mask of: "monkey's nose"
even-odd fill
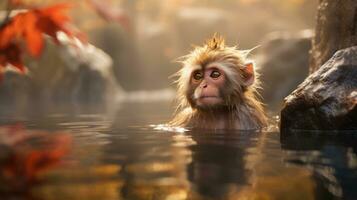
[[[201,88],[207,88],[208,85],[206,83],[202,83],[201,86]]]

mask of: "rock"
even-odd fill
[[[285,105],[281,112],[281,129],[282,133],[297,129],[302,130],[357,130],[357,56],[357,45],[346,49],[340,50],[318,70],[312,74],[291,94],[285,98]]]
[[[356,29],[357,11],[357,1],[353,0],[336,1],[334,0],[319,0],[318,2],[316,20],[315,32],[315,36],[312,41],[312,45],[310,61],[310,71],[313,72],[317,70],[324,63],[338,50],[357,45]]]
[[[42,107],[50,106],[54,103],[74,104],[79,103],[91,104],[94,103],[99,103],[103,104],[108,102],[117,100],[118,96],[124,95],[124,91],[117,83],[113,74],[112,61],[111,57],[98,48],[90,44],[84,44],[73,38],[69,38],[63,33],[59,38],[60,45],[55,45],[52,41],[47,41],[45,50],[39,60],[30,59],[26,59],[25,64],[28,68],[27,74],[22,74],[9,68],[4,74],[3,80],[0,86],[0,100],[1,106],[5,108],[11,106],[17,109],[21,110],[39,105]]]
[[[305,30],[294,34],[283,32],[275,32],[268,35],[263,41],[261,50],[256,57],[261,73],[262,89],[263,87],[262,94],[264,102],[268,104],[269,110],[275,111],[280,109],[282,105],[284,97],[290,94],[307,76],[309,71],[308,67],[309,59],[309,51],[311,47],[311,39],[314,33],[310,30]]]
[[[13,106],[15,107],[16,105],[16,109],[20,110],[25,106],[26,106],[28,101],[32,98],[31,91],[32,87],[33,89],[33,84],[28,74],[23,74],[16,70],[10,69],[12,68],[7,68],[3,73],[2,78],[3,78],[0,83],[0,103],[1,107]]]
[[[59,51],[60,57],[65,65],[61,66],[66,68],[66,76],[62,77],[64,79],[59,81],[54,90],[53,96],[59,99],[64,97],[76,102],[89,103],[102,103],[118,95],[124,95],[123,89],[117,84],[113,69],[113,62],[110,56],[100,49],[90,44],[84,44],[75,39],[69,38],[64,34],[61,34],[60,40],[61,44]],[[62,81],[69,83],[67,87],[63,87]],[[60,90],[61,95],[57,95]]]

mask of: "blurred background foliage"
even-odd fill
[[[126,91],[137,90],[151,90],[172,87],[173,80],[168,77],[176,72],[180,66],[175,59],[186,54],[192,49],[192,45],[199,45],[216,32],[222,34],[226,39],[229,46],[237,45],[241,49],[248,49],[263,44],[272,39],[272,33],[283,33],[273,36],[286,39],[286,35],[298,33],[302,30],[313,29],[315,24],[315,16],[318,0],[312,0],[183,0],[80,0],[76,1],[64,0],[63,2],[68,2],[74,4],[71,13],[75,25],[82,31],[87,34],[90,43],[103,50],[112,58],[114,75],[118,84]],[[36,6],[43,6],[58,3],[54,0],[23,0],[27,5]],[[1,11],[6,8],[6,1],[1,1],[0,6]],[[300,66],[304,76],[308,66]],[[282,95],[288,94],[294,86],[279,96],[280,100]],[[97,8],[88,2],[99,2]],[[305,48],[303,53],[305,61],[308,55]],[[270,49],[265,49],[265,53],[272,53]],[[289,59],[294,60],[296,56],[290,55]],[[295,70],[290,70],[293,74]]]

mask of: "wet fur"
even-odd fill
[[[255,73],[255,83],[250,86],[243,86],[245,75],[244,71],[245,63],[249,62],[246,57],[250,51],[241,51],[234,47],[226,47],[223,37],[215,36],[209,40],[201,47],[197,47],[187,55],[183,57],[181,61],[183,65],[181,69],[176,75],[178,76],[177,83],[178,88],[177,95],[178,106],[174,118],[169,124],[173,126],[182,126],[196,128],[219,129],[240,129],[244,130],[259,129],[266,126],[267,121],[262,104],[257,97],[258,79],[257,73]],[[195,88],[190,88],[191,75],[193,71],[203,68],[213,62],[217,64],[221,70],[223,70],[227,79],[226,84],[224,97],[224,106],[210,109],[197,109],[191,96]]]

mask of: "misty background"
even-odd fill
[[[0,90],[1,102],[14,103],[13,98],[21,105],[32,99],[35,93],[36,99],[48,99],[58,101],[78,101],[86,100],[101,101],[105,98],[113,99],[112,95],[121,96],[130,91],[167,91],[153,93],[156,99],[161,97],[172,99],[175,87],[173,83],[174,79],[169,77],[180,69],[180,64],[174,61],[179,57],[187,54],[193,49],[193,45],[200,45],[216,32],[225,37],[227,45],[232,46],[238,45],[238,49],[248,49],[258,46],[252,53],[251,58],[257,62],[262,81],[262,95],[270,110],[278,110],[282,103],[283,98],[291,92],[308,74],[309,51],[311,47],[317,4],[317,0],[163,0],[87,0],[72,2],[71,15],[75,26],[88,37],[88,42],[94,45],[92,52],[87,48],[82,48],[83,56],[74,55],[68,47],[64,54],[58,51],[59,47],[52,45],[48,43],[44,54],[39,61],[27,58],[27,64],[31,73],[31,80],[23,77],[5,76],[4,84]],[[36,0],[26,0],[29,4],[39,6],[48,5],[59,2],[51,0],[40,1]],[[145,97],[146,93],[140,93],[144,102],[150,95]],[[0,7],[3,11],[6,4],[2,3]],[[173,92],[167,93],[169,87]],[[127,99],[136,99],[135,96]]]

